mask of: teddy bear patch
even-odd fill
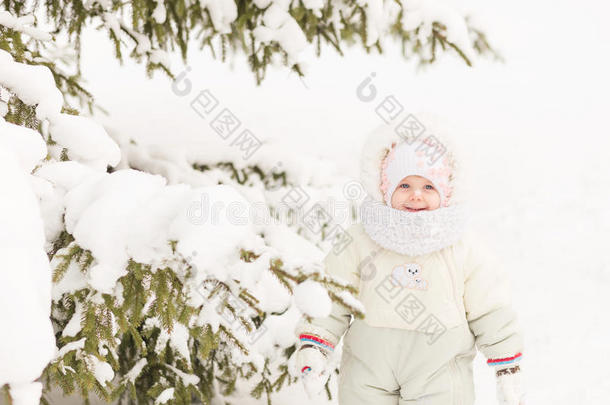
[[[392,273],[392,278],[394,282],[404,287],[413,289],[426,290],[428,287],[428,282],[421,277],[421,266],[417,263],[406,263],[397,266],[393,268]]]

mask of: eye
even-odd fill
[[[425,186],[427,188],[425,189],[432,190],[435,188],[431,185],[429,184]]]
[[[402,188],[407,188],[410,186],[406,183],[404,183],[399,186]]]

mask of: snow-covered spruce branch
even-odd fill
[[[108,136],[102,126],[86,118],[76,115],[63,113],[63,94],[56,86],[51,70],[47,66],[39,65],[31,65],[14,61],[10,54],[0,49],[0,85],[9,89],[22,104],[30,107],[35,114],[36,129],[40,129],[45,140],[49,143],[50,155],[56,159],[61,161],[61,155],[66,153],[69,158],[74,158],[86,163],[92,168],[105,170],[108,165],[116,165],[120,159],[120,151],[118,147]],[[83,132],[88,135],[83,136]]]
[[[33,26],[35,20],[33,15],[27,15],[16,17],[11,14],[7,11],[0,11],[0,26],[3,26],[12,30],[26,35],[38,41],[48,41],[52,39],[52,36],[48,33]]]
[[[205,252],[207,255],[218,254],[218,245],[214,245],[207,248],[205,242],[196,255],[192,254],[187,246],[192,246],[193,241],[201,241],[204,235],[208,235],[206,239],[215,238],[216,233],[207,227],[199,225],[197,226],[179,221],[197,233],[202,232],[199,237],[195,237],[190,243],[183,238],[178,238],[164,246],[157,247],[144,237],[144,235],[157,235],[165,229],[171,229],[175,227],[159,224],[151,233],[150,229],[138,231],[136,226],[130,226],[128,222],[155,224],[155,218],[159,215],[157,209],[155,216],[151,217],[146,207],[132,208],[130,214],[115,219],[115,224],[127,222],[124,229],[132,229],[133,235],[128,239],[130,244],[125,250],[129,252],[136,252],[145,247],[153,252],[165,248],[167,252],[183,250],[191,254],[191,259],[182,261],[170,259],[157,260],[156,270],[149,264],[144,265],[131,262],[126,277],[118,280],[122,286],[123,306],[133,305],[132,324],[141,322],[145,325],[144,332],[135,332],[130,328],[128,337],[123,338],[136,342],[143,341],[139,346],[146,348],[154,347],[159,348],[166,347],[154,341],[154,332],[151,328],[170,327],[168,314],[191,314],[198,317],[194,324],[190,324],[187,318],[185,322],[192,327],[208,329],[203,325],[198,323],[204,319],[208,322],[218,325],[218,329],[214,330],[212,325],[213,339],[228,343],[228,346],[220,346],[210,350],[214,353],[228,350],[228,353],[219,358],[230,358],[233,363],[243,356],[253,354],[244,352],[246,345],[242,343],[245,339],[235,336],[235,330],[225,323],[214,311],[217,306],[211,305],[202,307],[198,312],[192,309],[184,310],[179,309],[191,307],[186,302],[182,300],[184,288],[188,287],[193,288],[199,285],[198,281],[188,279],[189,274],[200,278],[203,274],[190,273],[195,267],[198,269],[203,268],[203,264],[197,261],[204,259],[208,267],[220,261],[218,257],[201,257]],[[289,332],[291,328],[287,326],[295,317],[294,308],[273,307],[274,312],[281,313],[281,315],[269,314],[271,308],[267,306],[273,301],[272,296],[278,292],[277,286],[289,287],[283,289],[287,297],[291,296],[289,289],[306,279],[318,280],[320,285],[329,285],[344,286],[340,281],[328,279],[315,272],[306,275],[295,272],[296,268],[292,264],[293,270],[289,271],[281,260],[273,259],[274,255],[269,254],[275,250],[269,246],[265,248],[263,244],[253,243],[262,247],[262,251],[244,248],[234,251],[235,255],[231,261],[221,269],[210,269],[211,272],[224,271],[234,275],[239,274],[248,275],[261,274],[261,283],[268,284],[265,288],[264,284],[255,285],[252,290],[258,292],[248,294],[254,297],[258,297],[257,307],[267,311],[267,315],[258,326],[258,329]],[[112,283],[107,283],[104,278],[112,275],[110,269],[101,269],[105,272],[100,273],[100,268],[95,263],[91,264],[89,255],[68,245],[64,251],[59,250],[56,255],[58,259],[57,268],[64,272],[67,267],[71,273],[64,274],[64,279],[60,280],[55,289],[54,294],[60,293],[66,284],[75,288],[79,285],[85,286],[93,284],[101,288]],[[167,268],[170,262],[179,263],[170,267],[174,270],[170,273],[176,274],[183,284],[182,289],[163,288],[167,284],[176,286],[175,282],[168,283],[155,281],[155,275]],[[232,291],[231,297],[243,297],[244,291],[237,285],[248,285],[248,280],[243,280],[238,284],[229,279],[227,284],[211,282],[212,285],[223,286],[217,288],[217,291]],[[72,333],[73,329],[67,325],[79,325],[74,323],[72,319],[80,319],[75,308],[73,314],[68,307],[66,316],[55,316],[56,320],[63,320],[66,326],[62,329],[68,333]],[[135,196],[133,191],[129,192],[126,190],[134,190],[135,183],[130,183],[119,187],[115,197],[119,195],[127,201],[133,201]],[[99,215],[105,218],[104,222],[107,226],[110,215],[100,205],[96,204],[98,210],[83,210],[85,212],[89,211],[89,216]],[[200,372],[186,368],[188,364],[185,356],[181,364],[172,364],[172,367],[180,368],[183,372],[200,376]],[[273,352],[275,345],[287,336],[275,336],[279,340],[272,339],[269,335],[269,339],[265,344],[266,352]],[[112,235],[113,242],[121,239],[117,233],[108,232],[96,227],[98,234],[95,241],[99,241],[101,235]],[[172,297],[180,302],[174,304],[166,299],[160,299],[153,296],[157,288],[163,287],[162,297]],[[110,308],[115,308],[110,312],[120,325],[123,318],[119,309],[114,305],[109,305]],[[100,299],[91,298],[90,293],[85,294],[79,290],[78,294],[83,294],[83,308],[86,302],[96,302]],[[114,354],[104,342],[104,348],[109,351],[113,358],[125,358],[125,354],[118,353]],[[258,310],[253,310],[251,321],[256,324],[259,315]],[[104,321],[98,320],[92,315],[90,325],[101,325]],[[102,184],[91,184],[92,189],[101,190],[108,189]],[[70,256],[69,251],[73,254],[72,264],[68,266],[65,258]],[[268,272],[276,277],[265,281],[264,273]],[[169,342],[171,350],[173,332],[168,332],[170,338],[163,340]],[[277,239],[286,240],[292,236],[289,234],[283,234]],[[146,392],[151,387],[138,387],[137,392]],[[120,176],[122,171],[118,171],[106,176],[111,177]],[[260,372],[260,364],[253,362],[252,367]],[[227,223],[217,225],[225,230],[231,225]],[[66,210],[66,221],[70,223],[71,213]],[[197,356],[191,354],[191,365],[195,364]],[[59,238],[70,244],[71,237],[64,237]],[[198,294],[191,294],[190,299],[200,299]],[[198,345],[210,346],[211,342],[199,342]],[[82,218],[79,222],[88,223],[91,219]],[[295,297],[298,301],[299,297],[298,290],[294,289]],[[178,329],[186,327],[181,323],[175,323],[174,326],[179,325]],[[89,194],[81,189],[80,193],[83,197]],[[173,343],[177,347],[185,347],[185,344]],[[94,342],[91,347],[98,347],[100,342]],[[235,382],[228,379],[228,386],[232,386]],[[78,367],[78,364],[71,364],[67,365],[72,368]],[[88,332],[93,336],[99,336],[92,330]],[[229,369],[236,368],[230,364],[224,366]],[[139,359],[134,359],[134,363],[129,368],[133,368]],[[79,194],[76,190],[71,193],[72,197]],[[108,313],[100,312],[99,316],[108,316]],[[302,241],[298,248],[303,249],[305,245]],[[147,357],[150,366],[150,353],[147,352]],[[78,361],[78,359],[69,357],[69,361]],[[81,282],[75,282],[73,277],[77,277]],[[294,255],[286,259],[294,261]],[[84,274],[81,268],[88,266]],[[224,188],[219,186],[215,189],[219,191]],[[150,201],[150,205],[155,206],[155,201]],[[162,200],[167,200],[159,195],[156,196]],[[105,341],[113,342],[108,336]],[[234,312],[236,306],[234,305],[230,312]],[[179,357],[173,351],[172,357]],[[166,274],[161,279],[167,278],[170,274]],[[304,296],[311,297],[309,291]],[[77,335],[72,339],[78,339],[81,335]],[[117,297],[115,301],[119,302],[121,298]],[[57,164],[66,164],[69,162],[61,162]],[[59,371],[63,367],[58,364]],[[175,379],[171,379],[172,383],[176,383]],[[139,213],[132,219],[135,212]],[[228,245],[238,245],[233,242]],[[211,319],[217,319],[215,324]],[[274,382],[268,382],[272,387]],[[62,183],[54,180],[55,184]],[[73,266],[78,262],[80,266]],[[253,307],[246,302],[246,306]],[[159,388],[168,388],[164,385]],[[243,362],[238,364],[243,367]],[[131,176],[137,176],[134,172]],[[130,245],[135,242],[136,246]],[[113,249],[120,251],[124,249]],[[215,295],[211,293],[208,297]],[[260,344],[265,343],[263,339]],[[194,388],[183,388],[186,390]],[[167,375],[168,379],[173,378]],[[90,242],[94,242],[90,237]],[[238,326],[240,321],[236,321]],[[264,334],[263,338],[268,337]],[[159,355],[160,359],[164,357]],[[181,336],[185,336],[184,332]]]
[[[54,226],[45,215],[47,211],[39,209],[43,193],[51,191],[50,185],[31,173],[54,160],[48,151],[41,134],[25,126],[19,126],[6,121],[5,117],[12,117],[10,108],[3,108],[3,115],[0,119],[0,151],[3,163],[10,165],[2,172],[7,174],[5,190],[12,198],[2,200],[7,202],[14,201],[13,206],[2,207],[2,212],[11,215],[11,221],[23,221],[15,226],[3,227],[2,231],[21,234],[17,241],[20,245],[19,249],[45,242],[40,248],[23,253],[24,265],[11,265],[11,253],[3,249],[0,253],[5,266],[2,273],[2,297],[12,298],[13,306],[3,304],[3,323],[13,331],[2,343],[3,349],[0,353],[0,363],[9,373],[0,372],[0,385],[8,384],[10,397],[15,405],[26,405],[39,403],[42,385],[34,382],[52,356],[52,351],[55,347],[49,316],[51,304],[51,282],[48,259],[44,251],[49,251],[46,237]],[[11,92],[11,98],[31,109],[37,122],[36,129],[53,134],[66,148],[85,151],[85,145],[92,141],[91,147],[102,147],[101,154],[88,154],[93,159],[92,166],[105,168],[107,163],[113,163],[112,150],[119,152],[118,148],[96,124],[83,118],[62,113],[63,96],[55,85],[51,71],[45,66],[18,62],[6,51],[0,49],[0,85]],[[18,35],[3,28],[2,34],[14,43],[21,43]],[[13,161],[20,164],[21,173],[10,168]],[[22,290],[28,287],[36,297],[31,298]],[[22,274],[29,281],[15,279],[15,274]],[[34,346],[27,349],[28,355],[22,354],[24,345]],[[18,305],[22,299],[31,299],[28,304]],[[32,344],[29,335],[36,336],[37,343]],[[87,359],[90,365],[97,364],[95,359]],[[18,318],[13,316],[14,311],[20,311]],[[51,207],[58,201],[48,201]],[[39,219],[38,230],[35,220]],[[5,240],[9,235],[1,235]],[[94,173],[95,169],[87,168]],[[25,220],[24,216],[32,219]]]
[[[484,33],[469,23],[470,14],[440,0],[252,0],[229,0],[225,1],[191,0],[145,2],[141,1],[97,0],[87,1],[82,7],[69,0],[56,0],[37,7],[43,7],[56,29],[79,41],[82,29],[99,17],[115,45],[116,55],[121,61],[123,43],[121,31],[137,43],[130,56],[139,61],[142,55],[147,55],[147,74],[159,68],[173,78],[166,53],[178,47],[185,64],[189,47],[193,38],[203,47],[207,47],[224,61],[229,53],[244,52],[248,57],[248,62],[257,82],[261,83],[270,64],[283,63],[302,76],[306,68],[303,51],[310,46],[315,46],[317,55],[321,55],[323,43],[341,54],[346,46],[358,45],[369,51],[373,49],[383,52],[386,42],[395,38],[402,43],[405,58],[418,60],[422,65],[436,61],[437,44],[440,40],[441,49],[455,51],[467,64],[471,65],[476,55],[495,54],[487,42]],[[8,0],[3,3],[8,11],[20,16],[20,1]],[[122,21],[123,13],[131,16],[130,25]]]
[[[55,285],[53,291],[53,321],[60,334],[58,355],[45,372],[47,384],[59,386],[68,393],[77,390],[85,397],[90,391],[110,401],[123,393],[135,393],[141,401],[150,400],[151,393],[173,388],[173,403],[186,403],[186,397],[209,394],[210,386],[193,378],[209,374],[211,369],[220,369],[220,364],[206,363],[198,348],[205,347],[207,357],[223,352],[218,358],[225,359],[224,370],[230,370],[227,387],[234,386],[240,368],[251,361],[250,369],[260,370],[260,361],[265,357],[277,358],[278,342],[291,342],[286,336],[270,336],[278,331],[289,333],[291,323],[299,318],[300,312],[291,302],[292,291],[285,289],[281,306],[277,300],[278,286],[295,286],[299,280],[315,277],[315,273],[302,273],[294,264],[288,267],[274,257],[278,252],[255,235],[233,226],[235,240],[223,239],[219,247],[217,233],[231,228],[226,222],[214,228],[189,223],[188,218],[176,205],[189,205],[188,195],[197,196],[199,192],[185,185],[165,186],[160,177],[131,170],[118,170],[110,174],[101,174],[75,162],[47,162],[36,170],[43,212],[47,213],[47,229],[49,242]],[[204,277],[222,274],[231,275],[219,284],[249,311],[250,315],[236,314],[237,305],[222,302],[239,321],[233,325],[217,312],[218,305],[206,305],[199,281]],[[267,332],[256,345],[248,345],[246,332],[252,324]],[[144,357],[148,360],[140,378],[133,376],[133,370]],[[246,244],[239,248],[239,236],[255,238],[250,244],[257,249],[251,251]],[[209,187],[208,192],[233,193],[226,186]],[[155,237],[171,233],[165,243]],[[130,370],[130,379],[120,374],[119,370]],[[152,387],[145,384],[161,374]],[[128,264],[122,270],[119,263],[125,260]],[[250,286],[252,292],[245,291],[241,286]],[[264,278],[267,271],[276,277]],[[140,261],[136,262],[129,254],[137,256]],[[251,277],[260,274],[259,282]],[[196,256],[192,246],[198,246]]]
[[[354,181],[343,174],[331,162],[287,150],[278,150],[272,145],[265,145],[255,154],[247,160],[242,160],[239,149],[215,148],[210,146],[178,145],[160,148],[154,145],[139,145],[132,139],[114,130],[108,129],[109,134],[118,144],[122,152],[121,168],[131,168],[161,175],[171,184],[186,183],[196,187],[205,184],[228,184],[250,196],[250,202],[258,207],[264,206],[264,212],[257,210],[245,213],[251,220],[262,225],[262,232],[271,235],[275,232],[274,228],[265,229],[264,224],[286,226],[324,251],[328,251],[336,244],[334,231],[347,229],[356,219],[359,201],[364,195],[364,190],[357,196],[348,196],[344,188]],[[307,226],[308,214],[312,214],[317,203],[325,210],[320,232]],[[290,203],[289,193],[298,192],[303,192],[307,203],[301,206]],[[277,156],[282,156],[282,162],[277,162]]]
[[[119,17],[109,12],[103,12],[102,18],[106,27],[109,31],[111,37],[115,43],[116,56],[122,61],[121,44],[121,32],[125,33],[136,45],[133,49],[130,56],[139,61],[142,56],[147,56],[147,73],[150,78],[156,67],[161,68],[171,79],[175,78],[171,72],[171,64],[168,56],[166,52],[158,48],[153,47],[151,40],[147,35],[141,33],[130,27]]]
[[[303,314],[294,303],[299,301],[298,283],[319,273],[318,261],[307,241],[297,237],[286,227],[275,227],[274,239],[269,239],[273,226],[263,238],[253,227],[227,223],[213,224],[193,224],[186,213],[188,206],[204,192],[217,201],[249,203],[230,185],[193,187],[183,184],[167,185],[163,177],[123,168],[107,174],[105,167],[117,165],[121,152],[101,126],[86,118],[62,113],[62,99],[47,68],[18,63],[6,52],[0,50],[3,84],[25,103],[32,105],[45,139],[54,139],[56,144],[45,144],[41,135],[32,130],[1,121],[0,135],[27,164],[27,174],[44,216],[45,250],[50,257],[55,283],[51,293],[53,301],[52,319],[59,337],[56,356],[44,373],[45,391],[56,384],[66,392],[77,391],[86,396],[92,392],[107,400],[126,394],[147,403],[166,395],[171,403],[188,403],[193,395],[205,398],[219,394],[213,370],[224,370],[227,396],[231,393],[237,377],[255,374],[265,359],[272,359],[280,374],[275,382],[265,375],[260,377],[265,386],[280,387],[279,381],[289,380],[283,354],[294,338],[290,329]],[[205,295],[200,293],[205,279],[222,281],[227,297],[219,305],[205,305]],[[264,332],[256,342],[249,343],[248,331]],[[320,301],[331,300],[320,285]],[[302,249],[304,259],[293,253]],[[235,318],[236,324],[226,319],[230,314]]]
[[[3,196],[0,200],[0,237],[4,241],[0,249],[2,264],[0,271],[0,321],[4,332],[0,334],[0,388],[7,394],[14,405],[33,405],[39,402],[42,384],[36,381],[48,361],[52,358],[55,347],[52,327],[49,319],[51,296],[51,284],[49,263],[45,254],[43,221],[39,210],[37,198],[31,187],[29,174],[38,161],[46,155],[44,143],[38,134],[30,129],[6,123],[0,116],[0,171],[2,175],[2,188]]]
[[[94,107],[92,94],[81,85],[79,74],[71,74],[58,64],[62,63],[68,68],[75,58],[71,49],[59,46],[50,34],[32,26],[35,18],[30,14],[19,17],[15,17],[6,11],[0,11],[0,47],[10,55],[11,60],[30,66],[44,66],[48,68],[54,80],[53,86],[58,88],[62,96],[66,111],[75,111],[70,105],[68,97],[73,97],[80,106],[87,106],[91,113]],[[9,66],[10,62],[6,62],[6,66],[0,67],[0,91],[4,87],[4,92],[10,92],[10,96],[5,100],[0,100],[0,111],[7,121],[34,129],[38,129],[41,120],[36,115],[33,107],[31,107],[19,97],[13,89],[24,76],[15,76],[16,71],[13,67]],[[33,69],[28,72],[21,69],[28,79]],[[4,61],[8,61],[7,56],[2,56]],[[33,77],[40,78],[40,73]],[[39,79],[48,82],[46,78]],[[40,72],[45,72],[43,68]]]
[[[52,262],[57,283],[53,293],[55,301],[53,317],[57,330],[63,331],[60,343],[70,348],[70,344],[86,337],[85,344],[70,351],[64,350],[66,357],[56,359],[47,371],[52,381],[63,380],[57,383],[69,393],[74,389],[76,375],[87,373],[90,385],[79,386],[85,396],[91,388],[107,399],[113,399],[135,379],[133,369],[145,356],[147,360],[146,370],[156,367],[174,372],[178,369],[190,376],[206,375],[206,370],[197,371],[195,365],[209,357],[213,361],[224,358],[229,369],[243,368],[247,361],[252,375],[259,375],[261,370],[262,353],[270,353],[286,337],[266,335],[285,329],[298,318],[299,312],[292,305],[280,313],[270,313],[269,300],[277,289],[273,278],[266,280],[263,276],[253,289],[259,292],[260,298],[240,286],[239,280],[220,281],[207,279],[199,286],[202,275],[197,273],[197,265],[179,255],[161,260],[156,266],[129,261],[127,275],[118,279],[112,294],[101,293],[90,287],[92,283],[99,286],[106,284],[96,272],[97,263],[91,260],[93,256],[64,237],[67,246],[58,250]],[[280,259],[273,259],[268,253],[241,249],[239,253],[239,262],[229,266],[228,272],[235,274],[235,267],[242,267],[240,274],[261,273],[266,267],[296,300],[304,299],[294,287],[304,280],[316,280],[324,284],[346,287],[341,282],[316,273],[308,274],[287,270]],[[251,329],[253,325],[266,333],[259,342],[250,345],[240,329]],[[184,390],[204,390],[195,383],[191,387],[167,374],[170,385],[160,384],[158,389],[176,387],[176,395],[182,383]],[[119,372],[112,364],[118,360],[129,365],[130,377],[111,374]],[[216,304],[223,305],[235,320],[235,324],[229,323],[218,310]],[[185,241],[181,239],[175,243],[168,243],[172,255],[177,253]],[[91,370],[87,365],[89,356],[104,357]],[[139,397],[154,387],[134,387]],[[226,386],[234,386],[237,375],[231,373]],[[116,386],[106,385],[108,379],[123,381]],[[225,298],[213,303],[212,299],[219,295]],[[174,359],[175,363],[165,364],[167,357]],[[214,286],[210,291],[204,288],[208,283]],[[207,348],[200,354],[199,347]],[[141,384],[150,378],[141,378]],[[228,304],[231,296],[234,304]]]

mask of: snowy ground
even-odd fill
[[[514,287],[514,304],[522,320],[527,344],[522,363],[531,404],[605,404],[610,393],[610,372],[605,364],[610,357],[609,333],[604,308],[610,307],[610,260],[604,243],[610,238],[610,215],[605,205],[610,201],[609,125],[606,119],[610,86],[606,73],[610,68],[607,17],[598,2],[544,1],[535,4],[521,0],[513,3],[475,1],[492,40],[507,60],[505,65],[483,61],[471,70],[455,57],[445,57],[439,65],[416,74],[412,65],[402,61],[395,50],[382,57],[351,51],[343,60],[328,49],[322,60],[312,62],[308,77],[302,80],[287,71],[272,71],[262,87],[257,89],[249,72],[241,65],[230,71],[226,65],[193,52],[190,76],[194,91],[209,89],[223,105],[232,110],[258,137],[313,157],[332,160],[342,172],[356,176],[361,142],[367,131],[381,123],[372,103],[361,102],[356,96],[357,85],[374,71],[379,98],[394,94],[407,111],[431,110],[444,115],[470,130],[463,140],[469,147],[479,230],[486,233],[510,270]],[[108,126],[149,145],[187,145],[194,150],[214,147],[229,148],[189,106],[190,98],[176,96],[166,78],[157,74],[152,82],[145,78],[143,67],[128,63],[123,69],[113,60],[111,46],[96,33],[90,33],[85,46],[84,74],[92,91],[112,116],[98,118]],[[479,354],[474,363],[477,405],[495,403],[495,385],[490,371]],[[274,397],[274,404],[311,404],[299,385]],[[242,398],[235,403],[247,405],[259,402]]]

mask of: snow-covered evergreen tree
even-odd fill
[[[168,183],[164,177],[133,169],[106,169],[118,165],[122,152],[101,126],[87,118],[60,112],[53,103],[58,92],[48,71],[42,68],[32,87],[26,85],[29,66],[13,61],[6,52],[0,51],[6,87],[21,99],[28,99],[41,119],[42,139],[47,140],[46,151],[28,178],[40,201],[40,209],[44,217],[45,245],[53,273],[52,314],[58,350],[42,376],[47,388],[58,384],[67,394],[76,390],[86,397],[92,391],[109,401],[123,396],[146,403],[162,398],[173,403],[190,403],[194,397],[208,404],[214,395],[231,395],[238,378],[256,380],[252,395],[258,398],[296,380],[285,363],[295,343],[291,330],[303,313],[320,317],[320,313],[299,304],[312,294],[331,304],[323,286],[342,286],[342,280],[329,279],[320,269],[321,250],[282,224],[237,222],[225,213],[214,215],[201,205],[204,200],[212,206],[234,204],[247,211],[251,204],[237,187],[212,181],[206,186]],[[29,150],[31,139],[20,134],[25,129],[2,119],[2,137],[14,140],[13,154]],[[334,296],[352,307],[349,297]]]
[[[112,134],[79,110],[96,108],[93,96],[83,87],[79,68],[80,34],[87,25],[98,24],[114,43],[118,59],[129,48],[131,58],[146,60],[147,73],[159,69],[173,77],[166,54],[178,47],[185,60],[191,37],[226,58],[234,52],[245,52],[258,83],[262,82],[266,68],[278,55],[288,67],[302,74],[301,53],[306,46],[328,44],[340,52],[348,44],[382,51],[384,38],[399,38],[406,57],[418,57],[422,63],[433,63],[439,49],[453,48],[469,65],[476,53],[492,53],[483,35],[466,16],[439,1],[251,1],[69,1],[29,2],[6,0],[0,7],[0,154],[8,157],[1,176],[12,176],[14,189],[4,189],[22,203],[17,219],[37,209],[43,221],[22,230],[33,257],[45,258],[27,264],[40,298],[32,319],[43,341],[49,343],[49,311],[55,335],[55,352],[41,344],[37,358],[25,357],[27,373],[14,377],[8,359],[20,357],[28,340],[0,340],[0,384],[13,404],[37,404],[41,387],[33,382],[41,372],[45,393],[54,386],[87,397],[93,392],[109,401],[120,398],[133,403],[210,403],[215,396],[231,398],[238,379],[252,381],[251,396],[262,398],[297,380],[289,361],[294,350],[294,326],[302,316],[324,316],[334,300],[350,308],[357,317],[363,310],[344,281],[327,277],[320,265],[324,250],[341,247],[341,226],[316,203],[330,197],[344,201],[353,214],[353,202],[340,181],[334,186],[317,183],[316,176],[291,168],[276,168],[262,153],[247,162],[238,155],[164,156],[134,143],[127,134]],[[0,285],[6,297],[14,296],[10,252],[2,250],[2,278],[12,282]],[[14,237],[14,227],[2,227],[2,241]],[[42,30],[36,22],[44,15],[53,30]],[[24,329],[12,316],[6,328]],[[1,206],[8,219],[15,206]],[[38,208],[29,203],[32,194],[38,197]],[[258,212],[257,221],[242,213]]]
[[[214,55],[226,60],[239,51],[245,53],[257,83],[261,82],[270,63],[281,62],[303,76],[302,51],[309,46],[315,46],[317,56],[321,55],[323,46],[333,48],[342,55],[346,46],[355,45],[362,46],[368,52],[375,50],[382,52],[387,41],[394,40],[401,42],[404,58],[417,58],[422,64],[435,62],[437,52],[452,49],[470,66],[477,53],[497,56],[487,42],[485,35],[468,12],[442,0],[301,0],[204,0],[148,1],[88,0],[84,1],[54,0],[42,3],[17,0],[4,0],[0,12],[0,25],[5,27],[0,34],[0,48],[5,49],[11,41],[18,54],[26,60],[36,59],[36,64],[56,65],[57,49],[49,49],[45,41],[23,44],[14,30],[34,21],[33,15],[44,15],[53,29],[53,35],[43,33],[32,27],[23,32],[33,39],[62,38],[64,47],[71,49],[79,62],[82,30],[91,24],[105,31],[114,43],[117,58],[122,59],[126,51],[137,61],[145,60],[148,74],[159,69],[173,77],[167,54],[178,50],[186,62],[189,48],[193,43],[210,49]],[[73,75],[62,74],[54,68],[55,79],[72,94],[85,92],[74,80],[80,72],[79,67]],[[31,55],[22,54],[27,50],[32,51]]]

